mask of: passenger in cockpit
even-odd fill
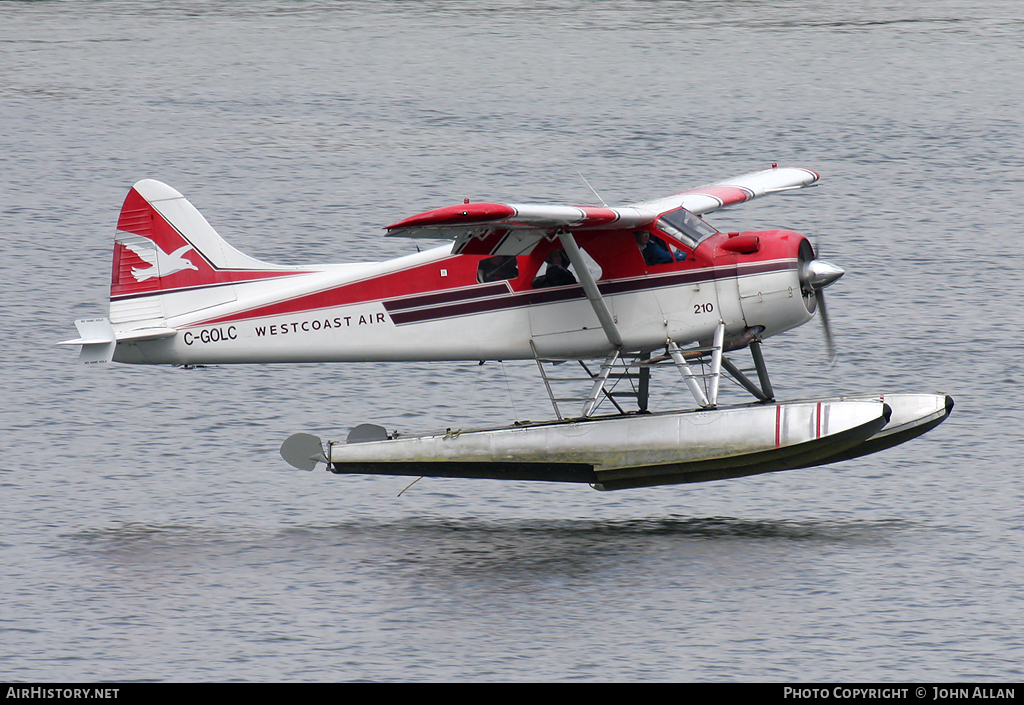
[[[664,241],[646,231],[635,231],[634,236],[643,256],[645,263],[649,265],[656,265],[672,263],[678,261],[683,261],[686,257],[685,253],[680,252],[672,253]]]
[[[570,263],[563,249],[557,249],[550,252],[545,261],[547,265],[545,273],[535,278],[532,283],[533,288],[541,288],[574,284],[578,281],[568,269]]]

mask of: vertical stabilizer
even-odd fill
[[[221,238],[194,206],[173,188],[154,180],[144,180],[135,184],[126,197],[120,215],[115,236],[110,294],[110,321],[118,329],[160,327],[168,318],[236,300],[234,284],[295,273],[295,269],[261,262],[238,251]]]

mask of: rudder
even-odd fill
[[[194,206],[176,190],[158,181],[147,179],[136,183],[129,192],[122,207],[115,236],[110,294],[110,319],[113,324],[155,325],[172,316],[235,300],[233,284],[293,273],[294,269],[261,262],[238,251],[221,238]],[[188,294],[200,289],[204,290],[201,297]]]

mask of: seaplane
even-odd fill
[[[954,400],[946,394],[874,393],[823,399],[776,401],[762,349],[763,341],[809,322],[817,312],[824,325],[826,348],[835,357],[823,291],[845,273],[840,267],[818,258],[808,238],[794,231],[720,232],[703,216],[767,195],[815,186],[820,176],[812,170],[774,165],[770,168],[660,198],[617,207],[468,201],[430,210],[386,226],[386,236],[446,241],[443,245],[382,262],[284,266],[259,261],[230,246],[180,192],[156,180],[138,181],[125,198],[115,233],[108,317],[76,320],[79,337],[58,344],[81,347],[80,362],[198,366],[249,363],[380,361],[534,361],[555,415],[550,421],[520,421],[501,427],[409,434],[373,423],[356,424],[341,442],[299,432],[283,442],[280,455],[293,467],[310,471],[322,463],[333,473],[500,479],[583,483],[601,491],[716,480],[829,464],[864,456],[908,441],[944,422]],[[649,409],[653,379],[667,373],[687,400],[674,409]],[[751,397],[739,404],[718,404],[722,380]]]

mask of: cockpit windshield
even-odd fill
[[[705,239],[718,232],[715,228],[698,217],[682,208],[663,215],[656,223],[657,227],[667,234],[694,248]]]

